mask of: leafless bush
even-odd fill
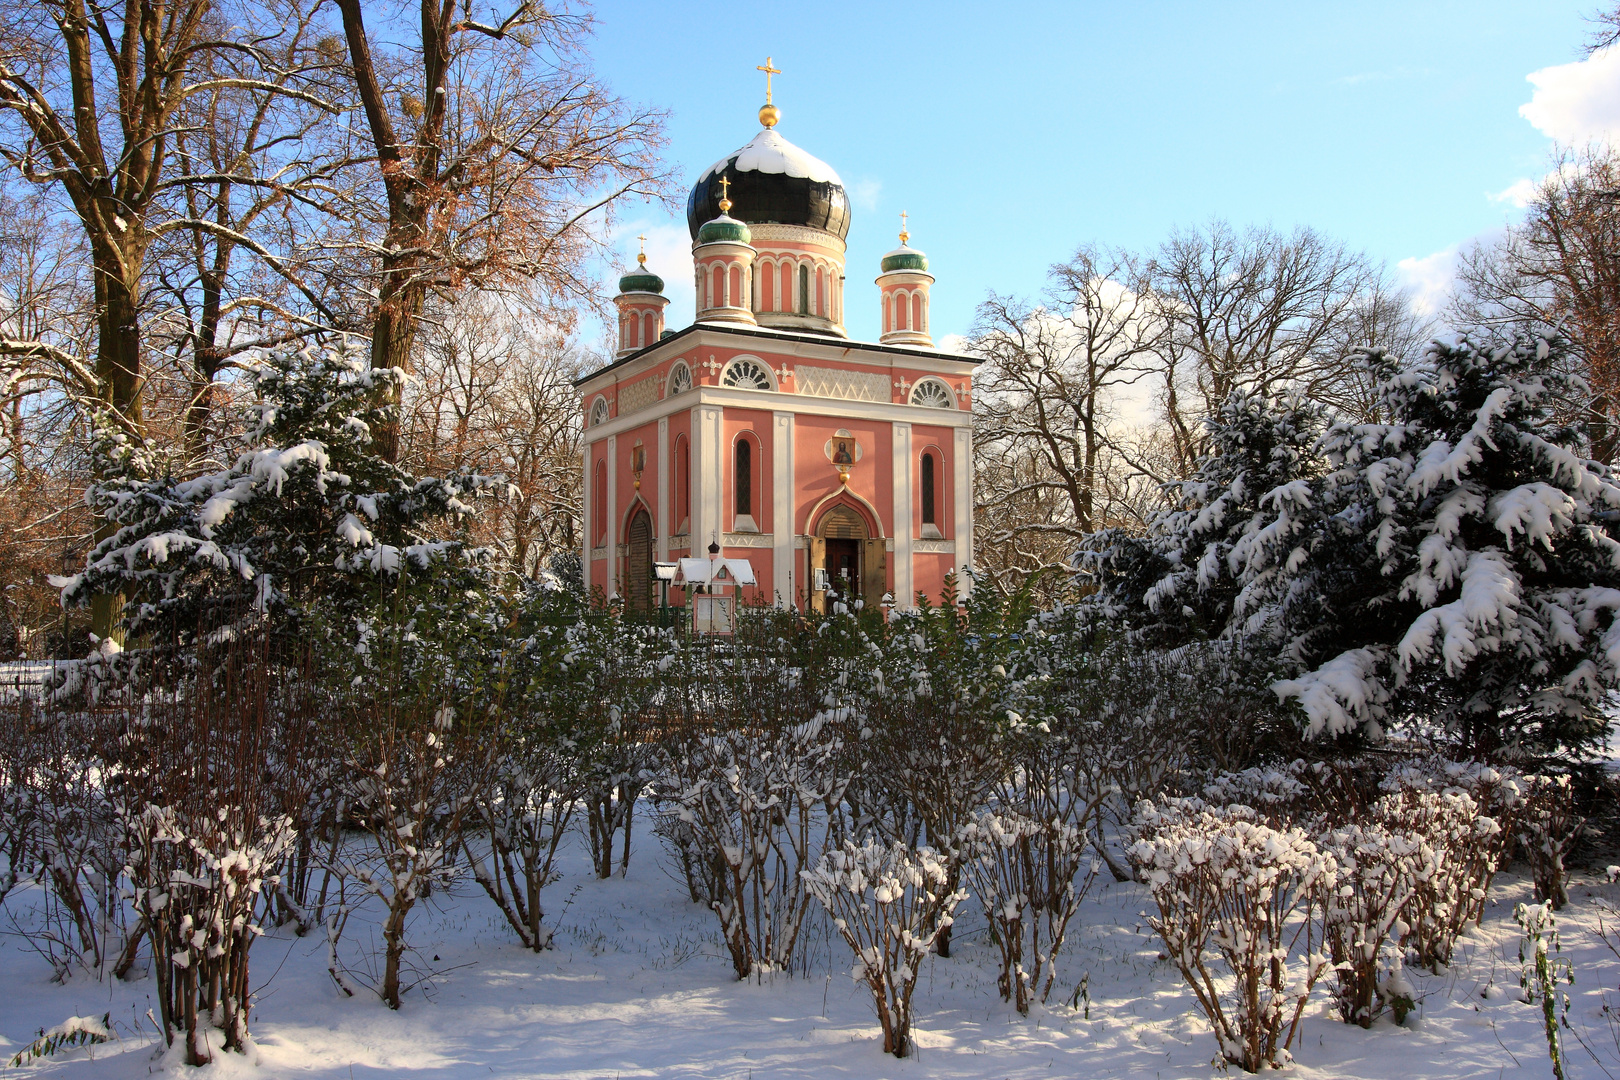
[[[1418,962],[1436,971],[1450,962],[1455,940],[1468,923],[1481,918],[1489,885],[1502,853],[1502,831],[1496,820],[1482,813],[1474,796],[1453,786],[1439,791],[1428,777],[1411,769],[1394,771],[1384,783],[1392,791],[1373,806],[1374,820],[1392,832],[1425,839],[1435,853],[1435,870],[1419,882],[1410,900],[1402,945],[1416,950]]]
[[[353,994],[347,977],[362,978],[337,960],[337,941],[354,907],[346,901],[349,886],[383,904],[383,969],[373,988],[393,1010],[401,1006],[401,995],[410,988],[403,973],[409,918],[416,904],[434,888],[451,884],[467,870],[455,861],[463,826],[474,807],[474,795],[485,781],[491,760],[487,729],[477,710],[458,719],[456,708],[446,702],[435,705],[407,701],[356,705],[348,722],[356,733],[347,760],[348,804],[366,839],[355,848],[338,847],[332,869],[345,887],[344,899],[328,909],[326,925],[332,977],[345,992]]]
[[[1143,803],[1136,818],[1140,836],[1128,852],[1140,878],[1149,886],[1160,914],[1151,921],[1213,1027],[1225,1059],[1251,1072],[1286,1062],[1310,989],[1331,963],[1315,939],[1316,920],[1311,916],[1312,899],[1335,882],[1337,870],[1333,857],[1319,850],[1302,829],[1266,825],[1252,809],[1239,805],[1212,809],[1198,800],[1170,800],[1161,805]],[[1218,955],[1224,974],[1211,962]]]
[[[1321,890],[1324,934],[1336,975],[1334,999],[1342,1020],[1368,1028],[1386,1005],[1393,1006],[1398,1023],[1413,1004],[1398,979],[1399,957],[1386,963],[1387,944],[1416,889],[1436,872],[1438,861],[1434,849],[1423,836],[1397,833],[1376,822],[1349,824],[1330,829],[1317,838],[1319,847],[1332,856],[1338,867],[1337,880]]]
[[[825,853],[816,867],[803,873],[808,889],[833,917],[835,926],[856,957],[851,977],[868,984],[884,1035],[883,1050],[899,1058],[911,1053],[912,996],[921,966],[939,935],[952,921],[954,911],[966,892],[949,888],[950,870],[945,859],[927,848],[913,850],[898,842],[885,845],[868,838],[858,845],[852,839]]]
[[[1537,775],[1524,776],[1521,782],[1524,793],[1512,826],[1517,849],[1529,863],[1538,899],[1558,911],[1568,903],[1568,871],[1565,858],[1577,839],[1585,820],[1577,814],[1573,787],[1569,775]]]

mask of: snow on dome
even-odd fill
[[[831,166],[788,141],[774,129],[764,129],[740,149],[714,163],[699,180],[705,180],[724,169],[736,158],[732,168],[739,172],[757,172],[779,174],[842,186],[841,180]]]

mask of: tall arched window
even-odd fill
[[[593,543],[598,546],[605,544],[608,509],[607,504],[607,481],[606,464],[604,460],[599,460],[594,471],[592,507],[592,523]]]
[[[640,344],[645,347],[654,343],[656,336],[656,315],[649,313],[643,316],[643,333]]]
[[[731,307],[744,307],[744,292],[742,280],[742,271],[740,266],[731,265],[729,276],[729,289],[727,305]]]
[[[937,486],[936,469],[936,460],[933,452],[925,452],[921,459],[921,497],[922,521],[924,525],[938,526],[936,490]]]
[[[815,314],[825,316],[827,312],[826,298],[826,275],[824,269],[818,265],[816,270],[815,281]]]
[[[907,316],[908,312],[906,298],[904,293],[897,293],[895,298],[896,302],[896,322],[895,329],[902,331],[909,329]]]
[[[735,512],[738,517],[752,516],[752,447],[748,438],[738,439],[735,450],[735,474],[734,478],[735,496]]]
[[[689,445],[685,435],[677,436],[675,444],[675,455],[674,474],[676,482],[676,514],[679,524],[676,531],[680,533],[688,533],[691,510],[691,486]]]
[[[780,265],[780,286],[777,299],[776,310],[784,312],[791,312],[793,308],[792,302],[793,290],[793,263],[784,260]]]
[[[922,333],[927,331],[924,306],[921,293],[915,293],[912,299],[912,329]]]
[[[716,265],[713,270],[711,278],[711,288],[708,307],[720,307],[725,305],[724,290],[724,266]]]
[[[810,314],[811,291],[809,264],[801,264],[799,268],[799,314],[804,315]]]

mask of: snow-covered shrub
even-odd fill
[[[669,659],[657,722],[665,731],[662,759],[652,773],[652,797],[659,814],[658,830],[682,861],[693,897],[715,911],[738,979],[789,970],[811,900],[802,871],[815,866],[844,824],[841,804],[857,762],[848,745],[855,719],[836,691],[843,665],[824,640],[778,612],[746,612],[728,650],[722,653],[698,644]]]
[[[359,845],[338,849],[333,867],[348,900],[355,889],[359,900],[372,897],[383,905],[383,969],[374,989],[391,1008],[398,1009],[407,986],[404,968],[409,917],[415,905],[436,887],[449,886],[468,870],[456,860],[462,829],[474,807],[474,793],[485,783],[492,756],[481,711],[476,705],[463,714],[448,700],[435,705],[426,702],[384,703],[354,708],[348,720],[357,730],[346,764],[350,773],[349,805],[366,837]],[[347,979],[359,977],[337,961],[337,941],[354,907],[342,902],[328,915],[327,930],[333,978],[346,993],[352,993]]]
[[[51,1056],[61,1049],[108,1042],[114,1038],[110,1025],[110,1013],[105,1013],[100,1019],[90,1016],[74,1016],[47,1030],[41,1029],[35,1039],[9,1059],[9,1067],[15,1069],[39,1059]]]
[[[42,888],[45,903],[44,926],[34,937],[35,947],[50,960],[60,980],[76,965],[99,977],[108,970],[122,978],[134,962],[141,933],[130,922],[119,892],[129,839],[118,814],[118,802],[108,783],[107,752],[116,737],[119,715],[115,709],[83,710],[49,705],[16,717],[22,742],[18,751],[26,768],[18,775],[19,786],[8,790],[6,800],[13,827],[25,830],[19,842],[29,859],[26,869]]]
[[[911,1053],[912,996],[921,966],[942,930],[951,924],[955,907],[966,897],[963,891],[950,889],[947,861],[928,848],[912,849],[899,842],[884,844],[869,837],[859,844],[847,839],[840,847],[827,851],[815,867],[802,872],[807,888],[832,916],[837,929],[856,957],[851,977],[868,985],[884,1035],[883,1050],[899,1058]]]
[[[1319,848],[1333,857],[1338,869],[1337,879],[1323,883],[1321,902],[1324,936],[1337,978],[1333,996],[1342,1021],[1368,1027],[1386,1005],[1393,1005],[1400,1022],[1411,1002],[1400,978],[1399,955],[1389,955],[1401,938],[1397,927],[1414,892],[1438,870],[1438,858],[1423,836],[1398,833],[1376,822],[1343,825],[1326,831],[1317,838]]]
[[[1568,901],[1568,871],[1564,860],[1577,838],[1584,821],[1577,812],[1571,776],[1531,774],[1522,778],[1523,797],[1511,825],[1517,850],[1529,862],[1538,898],[1553,910],[1560,910]]]
[[[1337,864],[1299,828],[1274,828],[1245,806],[1208,807],[1199,800],[1173,800],[1161,805],[1144,805],[1138,819],[1139,837],[1128,851],[1133,865],[1153,896],[1160,914],[1150,920],[1212,1025],[1224,1058],[1250,1072],[1285,1062],[1313,985],[1332,963],[1316,938],[1316,923],[1309,910],[1314,897],[1331,888],[1337,877]]]
[[[127,876],[133,907],[150,944],[161,1022],[169,1045],[183,1039],[187,1063],[199,1066],[211,1060],[207,1029],[221,1031],[225,1050],[246,1050],[250,1003],[249,955],[267,915],[276,870],[295,839],[290,819],[278,814],[279,800],[269,785],[268,744],[276,729],[267,715],[274,669],[267,663],[262,639],[233,644],[201,665],[218,673],[166,692],[148,692],[125,708],[117,748],[109,748],[107,779],[128,844]]]
[[[1033,1001],[1046,1002],[1056,977],[1056,961],[1069,927],[1101,864],[1090,855],[1091,843],[1084,829],[1054,814],[1039,820],[1010,810],[986,810],[963,828],[960,844],[966,855],[965,874],[982,906],[999,952],[1001,969],[997,983],[1003,997],[1026,1016]]]
[[[1433,790],[1424,785],[1402,783],[1412,778],[1410,772],[1393,774],[1386,784],[1392,790],[1372,805],[1370,819],[1395,834],[1421,838],[1434,851],[1434,871],[1418,881],[1407,907],[1402,945],[1415,950],[1419,963],[1436,970],[1450,962],[1455,940],[1467,925],[1481,917],[1489,886],[1502,853],[1502,831],[1495,819],[1482,813],[1473,796],[1457,788]]]
[[[738,979],[788,970],[810,898],[801,871],[812,867],[826,848],[836,824],[836,807],[849,780],[842,752],[842,734],[836,716],[822,713],[795,724],[770,715],[695,732],[674,744],[654,783],[660,812],[678,818],[689,830],[701,858],[715,869],[713,906]]]

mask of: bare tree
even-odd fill
[[[1235,388],[1268,395],[1286,386],[1319,398],[1334,394],[1345,380],[1348,360],[1341,350],[1346,326],[1359,317],[1371,295],[1387,289],[1378,270],[1368,260],[1306,227],[1285,236],[1270,228],[1252,227],[1240,232],[1219,219],[1204,227],[1176,231],[1158,250],[1149,276],[1169,329],[1160,346],[1161,406],[1182,475],[1189,475],[1201,441],[1200,419],[1213,413]]]
[[[1002,584],[1012,584],[1031,572],[1060,565],[1082,535],[1108,524],[1120,524],[1120,501],[1129,483],[1120,484],[1121,400],[1141,388],[1156,369],[1167,325],[1142,259],[1118,250],[1083,247],[1068,262],[1052,267],[1047,295],[1041,305],[994,295],[980,306],[969,349],[986,360],[978,377],[975,420],[980,492],[981,544],[1000,549],[999,568],[1017,571]]]
[[[379,19],[374,4],[368,16],[389,32],[378,38],[360,0],[338,0],[355,85],[376,159],[378,235],[363,248],[374,261],[376,303],[370,318],[373,366],[411,371],[419,320],[430,295],[471,286],[497,287],[529,278],[560,305],[592,297],[586,261],[593,247],[592,221],[629,195],[660,193],[663,183],[653,154],[661,140],[661,117],[615,100],[587,69],[582,43],[591,23],[582,15],[521,0],[504,17],[489,23],[472,18],[470,5],[452,0],[419,0],[414,30],[403,16]],[[386,457],[398,455],[397,431],[379,435]]]
[[[580,409],[573,379],[589,359],[572,347],[563,330],[515,296],[473,291],[450,305],[433,305],[424,320],[417,376],[406,393],[400,457],[423,476],[469,471],[506,477],[506,498],[486,507],[470,526],[474,540],[502,551],[511,570],[536,577],[551,555],[575,550],[581,495]]]
[[[1499,325],[1521,323],[1561,333],[1571,342],[1571,356],[1586,384],[1587,398],[1566,403],[1570,419],[1583,425],[1592,457],[1611,463],[1620,449],[1620,155],[1607,146],[1595,145],[1579,151],[1560,148],[1528,206],[1525,219],[1494,243],[1474,246],[1460,260],[1455,291],[1447,314],[1459,324]]]

